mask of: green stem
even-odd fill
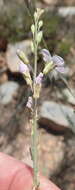
[[[37,146],[37,136],[38,138],[37,129],[37,100],[38,99],[34,98],[34,103],[33,118],[33,124],[32,139],[32,153],[33,163],[34,177],[34,185],[36,189],[38,185],[38,155],[37,151],[38,153]],[[37,34],[37,23],[38,23],[36,20],[35,24],[35,28],[34,43],[34,85],[33,83],[34,87],[34,91],[35,89],[35,81],[37,74],[37,40],[36,42]]]
[[[37,155],[38,157],[37,148],[37,110],[36,105],[37,107],[36,101],[34,107],[34,112],[33,125],[33,162],[34,176],[34,186],[37,187],[38,185],[38,160]]]

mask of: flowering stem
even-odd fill
[[[37,148],[37,135],[38,137],[37,132],[37,100],[34,96],[34,103],[33,118],[33,124],[32,139],[32,153],[33,163],[34,177],[34,184],[35,190],[38,186],[38,162],[37,164],[38,160],[37,155],[38,157]],[[36,41],[37,35],[37,22],[38,24],[37,20],[35,23],[35,27],[34,42],[34,82],[33,87],[35,92],[35,81],[37,73],[37,45],[38,47],[37,43],[37,39]]]

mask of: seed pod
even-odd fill
[[[29,64],[29,61],[27,57],[24,52],[18,49],[17,52],[17,54],[21,61],[23,61],[23,63],[28,64]]]

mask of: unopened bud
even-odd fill
[[[41,73],[36,77],[34,87],[34,93],[33,97],[36,99],[38,99],[40,96],[41,89],[43,76],[43,73]]]
[[[42,72],[36,77],[35,82],[37,84],[41,84],[42,82],[43,77],[43,73]]]
[[[19,72],[23,74],[25,72],[29,72],[28,66],[22,62],[20,62],[19,65]]]
[[[20,64],[19,62],[19,72],[21,72],[22,73],[24,78],[29,86],[32,88],[32,81],[31,77],[28,66],[25,64],[21,62]]]
[[[37,8],[36,12],[34,13],[34,17],[35,21],[38,20],[39,20],[39,19],[44,12],[44,9]]]
[[[39,30],[43,25],[43,21],[41,19],[38,24]]]
[[[37,43],[39,44],[41,41],[43,36],[43,32],[41,30],[39,33],[38,31],[37,38]]]
[[[44,12],[44,9],[37,8],[37,12],[38,18],[39,19]]]

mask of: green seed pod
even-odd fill
[[[31,31],[34,37],[35,30],[35,27],[33,23],[31,26]]]
[[[34,92],[33,96],[36,100],[37,99],[40,97],[41,88],[41,84],[36,84],[35,82],[34,88]]]
[[[37,43],[39,44],[41,41],[43,36],[43,32],[41,30],[37,35]]]
[[[27,86],[28,84],[31,88],[32,90],[32,81],[29,71],[27,73],[27,71],[23,73],[23,76],[27,83]]]
[[[18,49],[17,52],[17,54],[21,61],[23,61],[23,63],[28,64],[29,64],[29,61],[24,52]]]
[[[39,31],[40,29],[43,25],[43,21],[41,19],[38,24],[38,25]]]

